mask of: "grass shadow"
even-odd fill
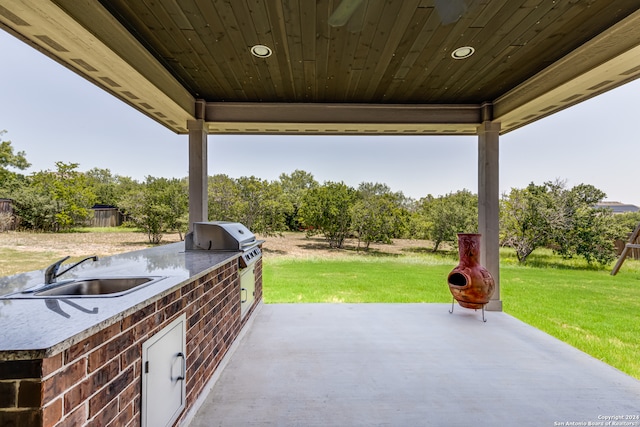
[[[328,251],[352,255],[357,255],[381,258],[397,258],[402,256],[404,254],[400,254],[388,252],[382,249],[374,248],[366,248],[362,246],[359,247],[353,244],[345,244],[340,248],[332,248],[325,239],[315,238],[313,242],[310,242],[296,245],[299,249],[311,251],[317,250],[320,251]]]
[[[402,256],[402,254],[392,253],[373,248],[364,248],[350,247],[349,250],[359,255],[367,256],[377,258],[398,258]]]
[[[434,252],[432,248],[424,247],[411,247],[407,248],[402,248],[401,251],[403,252],[421,254],[434,254],[437,252]]]
[[[287,252],[283,250],[276,250],[267,248],[263,248],[262,251],[267,254],[281,255],[285,255],[289,252]]]
[[[412,247],[410,248],[403,248],[402,250],[403,254],[414,254],[423,255],[439,259],[446,260],[451,260],[456,261],[460,258],[457,250],[451,249],[442,249],[434,252],[432,248],[424,247]]]
[[[123,246],[142,247],[149,245],[158,246],[158,245],[148,241],[127,241],[126,242],[122,242],[119,244]],[[165,243],[161,242],[160,245],[164,244]]]
[[[578,270],[599,271],[608,269],[611,265],[602,265],[598,263],[588,263],[585,259],[576,257],[572,258],[563,258],[556,254],[550,251],[546,252],[541,251],[535,252],[528,256],[525,263],[519,263],[515,253],[505,253],[501,250],[501,262],[505,265],[510,265],[545,269],[544,268],[564,270]]]
[[[324,242],[316,242],[300,244],[296,245],[298,247],[305,250],[320,250],[335,249],[339,249],[337,248],[330,248],[328,244],[328,243]]]

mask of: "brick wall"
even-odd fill
[[[0,412],[0,424],[4,427],[40,425],[42,416],[40,410],[41,392],[41,382],[42,360],[22,360],[0,363]]]
[[[0,425],[4,427],[21,426],[139,426],[141,419],[141,377],[142,343],[185,312],[187,323],[187,363],[186,404],[187,410],[198,397],[241,329],[239,279],[237,263],[231,262],[188,284],[52,357],[42,360],[10,361],[0,362]],[[262,264],[259,260],[256,269],[256,301],[260,301],[262,294]]]

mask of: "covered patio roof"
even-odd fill
[[[496,280],[496,289],[488,310],[501,310],[499,276],[499,136],[640,77],[640,3],[636,0],[405,0],[160,0],[154,1],[0,0],[0,27],[177,133],[189,135],[189,222],[207,221],[207,136],[213,134],[396,135],[478,135],[478,232],[482,234],[481,261]]]
[[[474,134],[482,121],[500,121],[503,134],[637,78],[640,74],[640,7],[637,0],[340,0],[264,1],[163,0],[152,2],[118,0],[82,2],[74,0],[0,0],[0,27],[177,133],[188,133],[187,121],[204,119],[207,133],[259,134],[264,133],[323,134]],[[264,58],[253,56],[250,48],[260,45],[270,48],[271,55]],[[472,48],[475,52],[466,59],[454,59],[472,51],[458,48]]]

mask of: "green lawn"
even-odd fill
[[[25,272],[39,269],[51,264],[51,259],[55,259],[58,255],[52,251],[36,252],[25,251],[18,249],[0,248],[0,277],[12,275],[21,272]]]
[[[546,251],[540,251],[532,256],[527,266],[518,265],[511,251],[503,251],[501,263],[501,295],[505,312],[554,336],[639,379],[640,373],[640,261],[626,261],[617,277],[609,275],[610,269],[596,269],[579,260],[564,260]],[[266,303],[359,302],[450,302],[451,298],[446,281],[447,274],[458,263],[455,254],[426,254],[421,256],[385,257],[355,257],[332,259],[305,260],[282,258],[266,259],[263,273],[264,298]]]
[[[525,268],[514,266],[507,266],[502,269],[501,285],[504,308],[506,312],[558,338],[635,377],[640,378],[640,272],[627,261],[618,275],[610,276],[609,270],[599,271],[553,268]]]
[[[346,258],[300,261],[302,260],[277,259],[265,261],[263,276],[265,302],[309,303],[316,302],[349,302],[353,303],[378,302],[445,302],[451,299],[446,280],[448,272],[453,268],[449,265],[426,265],[418,259],[368,258]]]

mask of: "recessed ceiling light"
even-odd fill
[[[475,51],[474,47],[468,46],[463,46],[465,47],[460,47],[454,50],[451,54],[452,58],[457,59],[465,59],[471,56],[472,56]]]
[[[268,46],[262,45],[255,45],[251,47],[251,53],[255,56],[259,58],[266,58],[272,55],[272,50]]]

